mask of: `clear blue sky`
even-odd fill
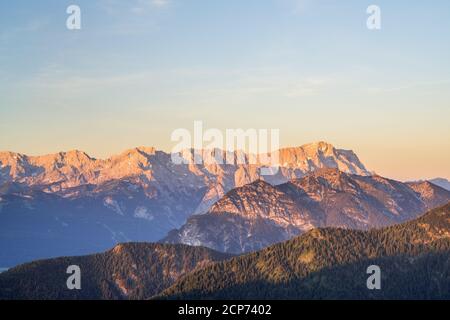
[[[103,157],[139,145],[150,145],[171,150],[170,132],[179,127],[192,128],[193,120],[203,120],[207,128],[281,128],[281,145],[291,146],[324,139],[340,147],[355,150],[369,168],[388,176],[401,179],[428,178],[436,176],[450,177],[450,1],[388,1],[228,0],[224,1],[194,0],[51,0],[30,1],[17,0],[0,2],[0,149],[33,154],[40,154],[72,149],[81,149],[94,156]],[[82,31],[66,30],[66,7],[71,4],[80,5],[82,12]],[[366,27],[366,8],[373,3],[381,7],[382,30],[370,32]]]

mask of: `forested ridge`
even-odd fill
[[[144,299],[150,297],[171,285],[181,276],[197,268],[201,268],[215,261],[229,258],[230,255],[221,253],[202,247],[192,247],[184,245],[151,244],[143,243],[126,243],[117,245],[113,249],[103,253],[86,256],[74,257],[66,257],[37,261],[21,265],[0,274],[0,299]],[[81,270],[81,290],[68,290],[66,282],[70,274],[65,273],[69,265],[78,265]]]
[[[450,204],[431,211],[418,219],[402,224],[368,232],[330,228],[313,230],[303,235],[286,242],[277,244],[257,252],[223,261],[194,272],[183,278],[155,298],[172,299],[338,299],[368,299],[372,298],[391,299],[450,299]],[[369,265],[378,265],[381,269],[382,290],[368,290],[366,283],[368,276],[366,270]]]

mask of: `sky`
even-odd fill
[[[175,144],[170,138],[173,131],[179,128],[193,129],[194,121],[201,120],[206,128],[280,129],[280,145],[296,146],[315,141],[327,141],[339,148],[354,150],[369,169],[388,177],[403,180],[443,177],[450,180],[450,2],[446,0],[424,1],[387,1],[239,0],[214,1],[202,0],[36,0],[0,1],[0,149],[36,155],[76,149],[85,151],[92,156],[102,158],[136,146],[153,146],[169,152]],[[81,10],[81,30],[66,29],[67,6],[77,4]],[[368,5],[377,4],[381,10],[381,30],[369,30],[366,25]]]

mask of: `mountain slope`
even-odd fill
[[[166,299],[364,299],[450,299],[450,203],[441,207],[433,210],[413,221],[377,230],[363,231],[336,229],[315,229],[303,235],[283,243],[277,244],[263,250],[218,263],[187,275],[156,297]],[[369,265],[378,265],[381,269],[381,290],[368,290],[366,286],[367,275],[366,270]]]
[[[371,228],[385,226],[411,220],[427,210],[450,201],[450,192],[429,183],[407,184],[377,176],[362,176],[347,174],[335,169],[320,169],[300,179],[293,180],[285,184],[274,186],[262,181],[258,181],[231,191],[211,208],[207,214],[193,216],[178,230],[173,230],[161,241],[169,243],[181,243],[206,246],[223,252],[239,253],[257,250],[277,242],[283,241],[315,227],[338,227],[363,230]]]
[[[38,261],[18,266],[0,274],[0,299],[143,299],[151,296],[170,286],[181,276],[191,271],[204,267],[213,262],[222,260],[231,256],[203,248],[180,245],[171,245],[136,243],[118,244],[107,252],[88,256],[68,257]],[[69,276],[66,271],[69,265],[78,265],[81,270],[81,290],[67,290],[66,281]]]
[[[178,193],[178,208],[167,209],[166,200],[157,197],[149,198],[149,190],[129,179],[118,181],[111,181],[98,185],[88,185],[66,189],[64,196],[30,188],[0,196],[0,267],[10,267],[28,261],[65,255],[80,255],[103,251],[121,242],[157,240],[164,236],[168,230],[178,226],[187,218],[185,211],[195,210],[195,201],[200,201],[202,194],[193,192],[189,194]]]
[[[450,191],[446,189],[428,181],[424,181],[422,182],[411,182],[407,183],[409,187],[411,187],[414,191],[420,195],[421,200],[425,203],[427,207],[431,208],[439,206],[448,201],[448,195]]]

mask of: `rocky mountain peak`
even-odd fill
[[[279,153],[280,161],[280,165],[283,167],[298,167],[305,171],[310,172],[322,168],[335,168],[341,171],[362,175],[370,175],[370,173],[361,162],[355,153],[350,150],[337,149],[332,144],[322,141],[297,147],[281,149]]]
[[[274,186],[262,180],[256,180],[256,181],[241,187],[233,189],[217,202],[213,205],[210,211],[212,213],[220,213],[224,212],[256,216],[263,214],[264,215],[268,213],[264,209],[264,204],[268,205],[273,202],[279,200],[277,199],[281,194]]]

